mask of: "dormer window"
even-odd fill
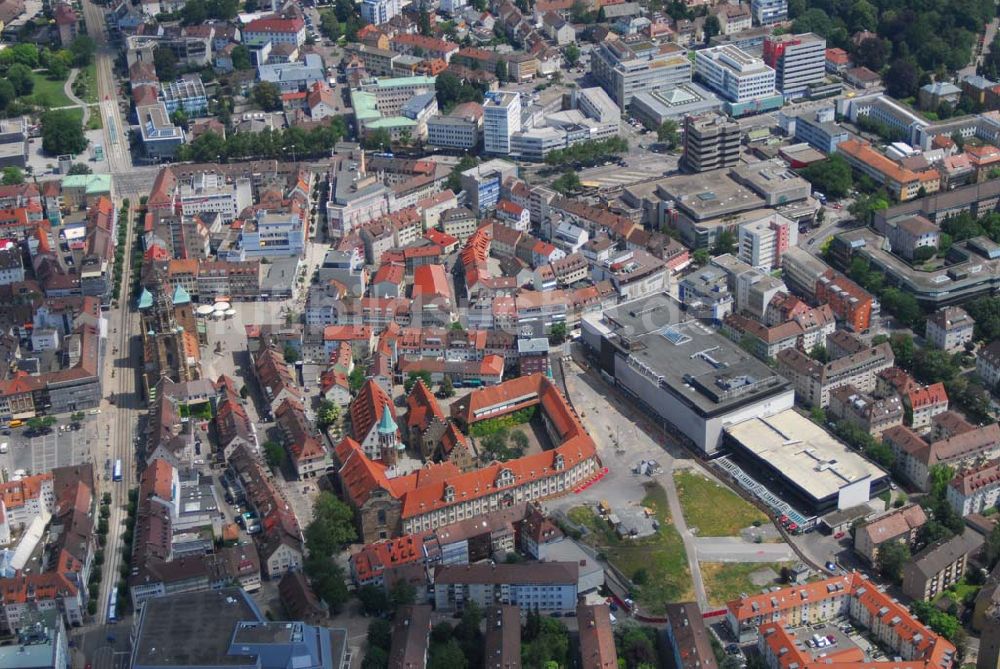
[[[498,475],[495,484],[497,488],[501,488],[510,486],[514,484],[514,476],[511,470],[507,469],[502,469]]]
[[[554,458],[553,464],[553,468],[557,471],[563,470],[565,466],[564,459],[563,455],[561,453],[557,453]]]
[[[454,502],[455,498],[455,488],[451,485],[446,485],[444,491],[444,501],[449,503]]]

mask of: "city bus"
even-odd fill
[[[109,597],[108,608],[107,623],[115,623],[118,621],[117,612],[117,607],[118,587],[115,585]]]
[[[122,466],[121,459],[116,459],[113,470],[113,475],[112,477],[113,481],[118,482],[122,481]]]

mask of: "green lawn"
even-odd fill
[[[754,521],[767,522],[767,516],[752,505],[727,488],[712,481],[697,473],[685,470],[675,472],[674,477],[687,525],[700,536],[737,536],[740,530],[752,525]]]
[[[64,84],[64,80],[58,81],[53,81],[47,78],[44,72],[33,72],[34,88],[32,94],[26,97],[25,101],[37,105],[47,107],[59,107],[68,106],[74,104],[65,94],[63,88]]]
[[[782,567],[791,566],[792,563],[732,563],[700,562],[700,568],[709,602],[713,606],[724,606],[728,601],[738,598],[741,593],[754,594],[759,593],[763,587],[778,584],[778,580],[768,584],[758,585],[751,580],[750,575],[764,569],[771,569],[780,577]]]
[[[622,573],[634,580],[638,572],[641,583],[635,583],[634,594],[643,612],[662,614],[667,603],[690,600],[693,596],[693,588],[686,555],[681,537],[671,522],[665,492],[658,484],[649,484],[642,505],[653,509],[660,524],[660,530],[654,536],[638,540],[619,539],[607,523],[587,507],[577,507],[570,510],[568,515],[572,521],[591,530],[584,540],[602,553]]]

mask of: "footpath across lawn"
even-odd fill
[[[633,594],[642,612],[655,615],[664,613],[667,603],[693,599],[693,586],[682,539],[671,521],[665,491],[656,482],[646,485],[646,495],[642,501],[643,505],[653,510],[661,527],[655,535],[637,540],[619,538],[607,522],[588,507],[575,507],[568,512],[569,520],[589,530],[582,540],[597,550],[635,585]]]

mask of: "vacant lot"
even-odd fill
[[[633,593],[643,612],[662,615],[668,602],[691,600],[693,596],[692,583],[682,539],[671,522],[665,492],[659,484],[648,484],[642,504],[654,510],[661,527],[656,535],[639,540],[619,539],[611,527],[589,507],[578,507],[571,509],[568,515],[572,521],[590,530],[584,540],[598,550],[623,574],[632,580],[635,586]]]
[[[751,595],[759,593],[763,588],[780,584],[781,567],[789,567],[792,563],[731,563],[701,562],[700,567],[709,602],[713,606],[723,606],[729,601],[738,597],[743,593]]]
[[[701,536],[737,536],[740,530],[751,525],[756,521],[763,523],[768,520],[765,514],[727,488],[712,481],[697,473],[689,471],[676,471],[674,476],[686,523],[691,530]]]

